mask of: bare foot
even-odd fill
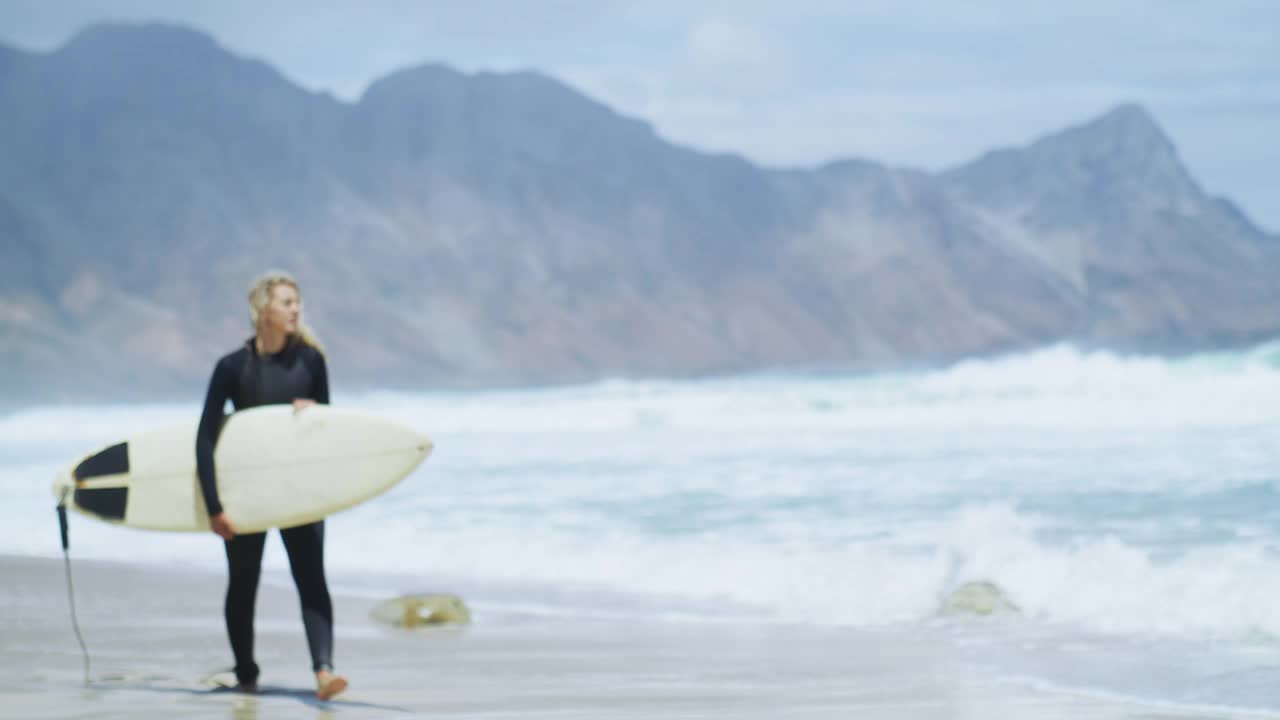
[[[342,692],[347,688],[348,684],[347,678],[325,671],[316,674],[317,684],[317,698],[322,701],[328,701]]]

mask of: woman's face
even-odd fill
[[[275,284],[271,291],[271,296],[265,312],[265,328],[287,335],[291,335],[297,332],[301,308],[299,294],[295,288],[285,283]]]

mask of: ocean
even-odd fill
[[[610,381],[571,387],[473,392],[345,393],[337,376],[333,403],[402,419],[432,436],[436,451],[416,472],[384,496],[328,520],[326,553],[331,585],[345,592],[373,597],[405,591],[459,591],[482,621],[516,617],[639,617],[673,623],[793,624],[819,628],[872,627],[943,638],[976,667],[1017,681],[1180,706],[1280,712],[1280,343],[1248,350],[1168,358],[1115,355],[1063,346],[929,371],[852,376],[767,375],[694,381]],[[198,415],[201,397],[184,404],[32,407],[0,416],[0,491],[9,510],[0,537],[2,554],[53,557],[61,554],[50,486],[56,470],[135,431]],[[72,556],[163,566],[224,566],[221,544],[211,535],[165,534],[119,528],[72,515]],[[990,583],[1015,610],[988,616],[939,613],[952,591],[974,582]],[[273,582],[288,583],[284,550],[273,536],[265,560]]]

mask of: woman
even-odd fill
[[[329,402],[327,371],[322,348],[302,319],[299,285],[285,272],[270,272],[257,280],[249,292],[250,315],[256,333],[242,347],[218,360],[210,381],[196,442],[198,476],[213,532],[224,539],[229,572],[225,609],[227,629],[236,664],[237,690],[256,692],[259,669],[254,660],[254,608],[266,533],[236,534],[234,520],[221,507],[217,493],[214,448],[223,422],[225,401],[231,400],[235,411],[267,404],[292,404],[296,413],[313,404]],[[303,619],[317,684],[317,697],[326,701],[347,688],[346,679],[333,673],[332,662],[333,626],[331,602],[323,569],[324,522],[319,522],[280,530],[301,602]]]

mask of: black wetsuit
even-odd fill
[[[311,399],[326,405],[330,401],[325,357],[316,349],[292,338],[278,354],[258,354],[252,337],[244,346],[218,360],[210,382],[196,440],[197,469],[202,491],[210,516],[223,512],[217,495],[214,449],[224,418],[224,405],[229,398],[235,411],[267,404],[289,404],[295,399]],[[302,615],[314,670],[332,669],[333,626],[331,601],[324,574],[323,559],[324,522],[309,524],[280,530],[302,606]],[[236,664],[235,672],[239,683],[255,683],[260,672],[254,660],[254,608],[266,533],[238,534],[225,544],[229,575],[225,606],[226,625]]]

